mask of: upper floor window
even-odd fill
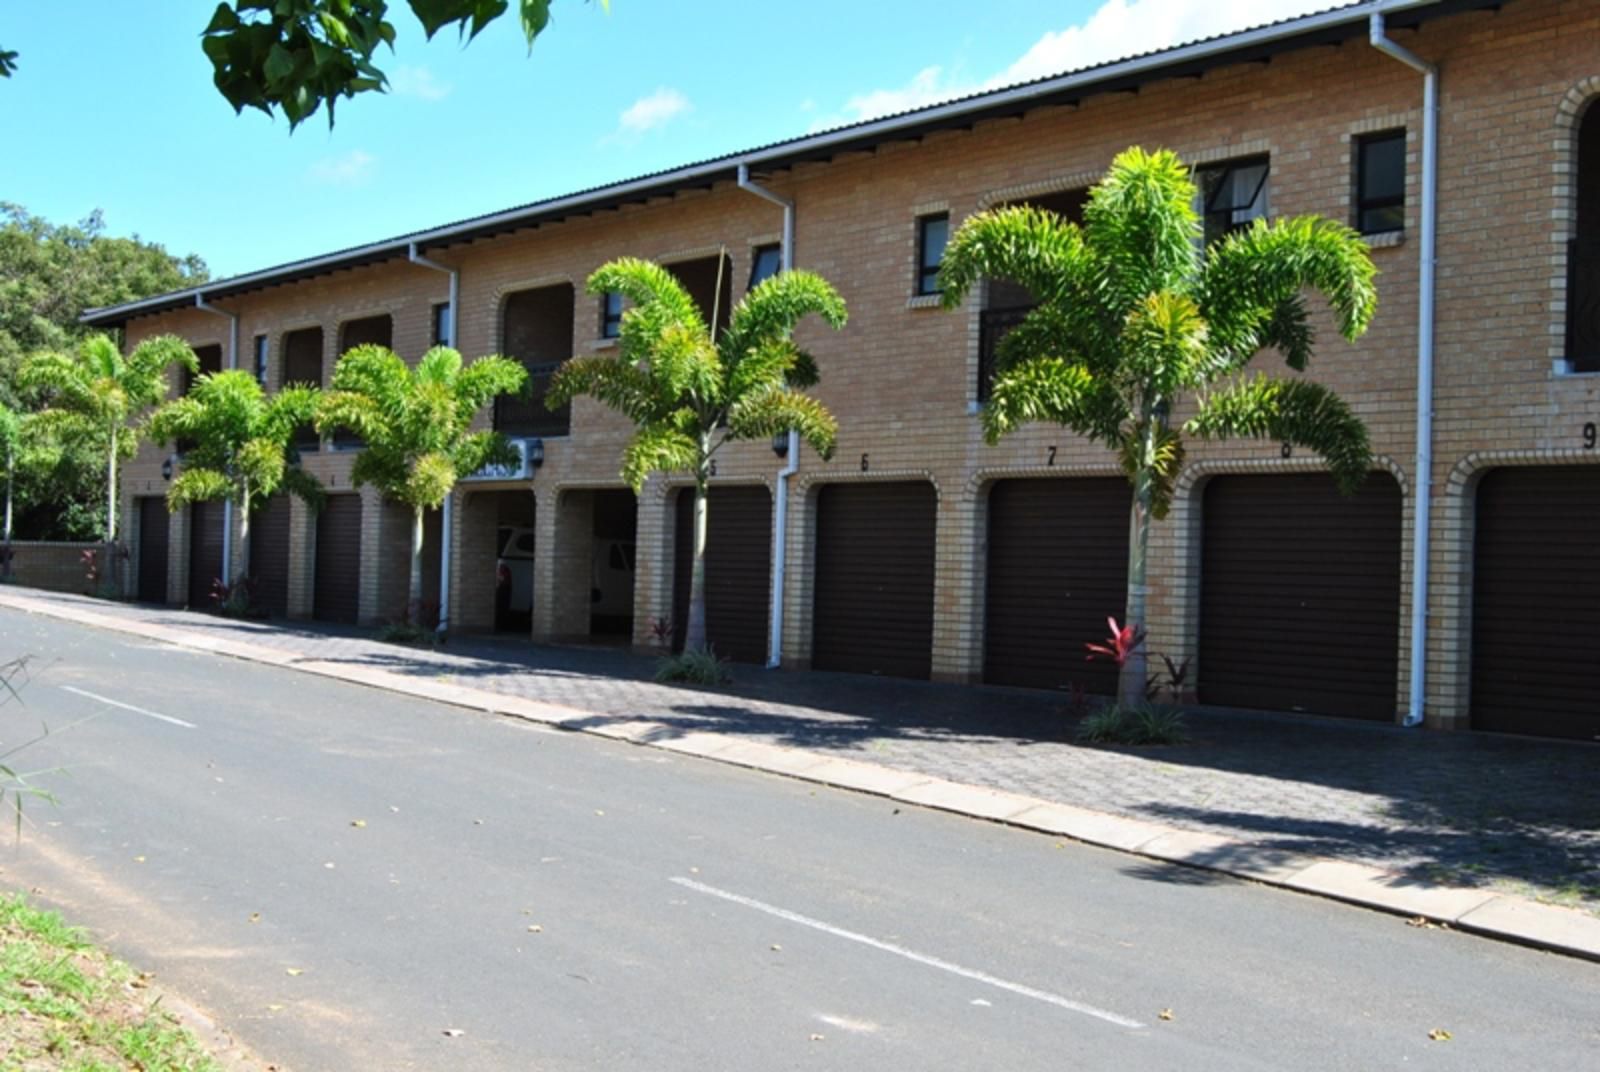
[[[753,252],[749,288],[753,288],[762,282],[778,273],[781,267],[781,247],[777,244],[758,246]]]
[[[917,271],[915,293],[919,296],[935,295],[941,293],[937,275],[949,236],[949,217],[947,212],[918,217],[917,223]]]
[[[1566,311],[1567,316],[1565,354],[1570,371],[1600,373],[1600,100],[1590,102],[1577,131],[1576,209],[1575,232],[1569,244]]]
[[[1371,235],[1403,230],[1404,225],[1406,136],[1403,129],[1365,136],[1358,139],[1356,145],[1356,228],[1363,234]]]
[[[451,345],[453,322],[453,311],[449,302],[434,305],[432,309],[432,346],[447,346]]]
[[[1206,245],[1248,226],[1256,219],[1264,219],[1268,214],[1268,191],[1269,161],[1267,157],[1254,157],[1197,169],[1197,177]]]
[[[222,370],[222,347],[218,344],[195,347],[193,351],[198,361],[198,373],[184,372],[181,394],[187,394],[192,388],[197,376],[217,373]]]
[[[268,372],[269,344],[267,335],[262,334],[254,337],[253,344],[254,370],[257,381],[262,387],[266,387]]]
[[[623,308],[623,297],[621,293],[613,291],[603,295],[601,301],[600,326],[600,337],[606,339],[618,338],[620,334]]]
[[[392,317],[386,313],[380,315],[347,321],[340,327],[340,355],[360,345],[378,345],[388,349],[392,349],[393,337]]]

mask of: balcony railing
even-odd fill
[[[1018,325],[1032,310],[1032,306],[983,310],[980,317],[979,365],[977,391],[977,398],[980,403],[988,401],[996,371],[999,343],[1010,330]]]
[[[1576,372],[1600,372],[1600,240],[1579,238],[1569,242],[1568,266],[1566,356],[1572,370]]]
[[[494,414],[494,429],[506,435],[522,437],[558,437],[569,435],[571,414],[569,406],[553,411],[546,408],[544,399],[554,373],[560,366],[560,362],[526,366],[530,378],[527,397],[512,397],[502,396],[496,399]]]

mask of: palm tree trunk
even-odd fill
[[[1153,475],[1151,471],[1157,420],[1148,417],[1144,422],[1138,465],[1135,472],[1130,522],[1127,597],[1123,626],[1143,629],[1147,612],[1147,565],[1153,491]],[[1118,702],[1125,706],[1135,706],[1146,702],[1148,671],[1148,655],[1145,643],[1140,643],[1127,656],[1120,669],[1118,687]]]
[[[425,511],[423,505],[414,506],[407,614],[409,623],[420,628],[421,624],[423,550],[425,534],[424,518]]]
[[[250,497],[248,480],[243,483],[240,509],[241,517],[239,538],[235,556],[235,567],[232,583],[235,587],[247,581],[249,573],[250,510],[249,505]]]
[[[685,640],[685,651],[704,650],[707,646],[705,584],[705,555],[708,527],[708,474],[702,469],[697,475],[693,520],[693,549],[690,594]]]

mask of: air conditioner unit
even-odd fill
[[[508,464],[494,464],[486,465],[465,479],[472,481],[501,481],[530,479],[537,464],[542,458],[542,440],[522,438],[509,440],[509,444],[516,453],[516,460]]]

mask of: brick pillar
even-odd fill
[[[812,654],[813,598],[814,591],[816,511],[819,486],[806,487],[791,481],[788,511],[786,568],[781,666],[785,669],[810,669]]]
[[[585,490],[559,491],[547,510],[542,502],[537,518],[537,546],[535,566],[533,632],[534,639],[587,636],[589,632],[590,596],[592,584],[593,492]]]
[[[170,605],[181,607],[188,603],[189,581],[191,522],[191,508],[184,507],[169,513],[169,551],[167,601]]]
[[[660,476],[652,478],[638,498],[638,510],[636,523],[634,613],[632,642],[635,650],[642,653],[656,653],[658,649],[652,633],[652,618],[671,620],[673,611],[674,543],[677,501],[680,495],[693,495],[693,488],[668,488]]]
[[[361,524],[360,576],[358,605],[358,623],[364,625],[373,625],[382,621],[381,587],[384,573],[384,505],[380,493],[369,485],[359,490],[362,511]]]
[[[933,642],[931,680],[966,684],[981,681],[983,664],[984,566],[986,558],[986,490],[979,493],[953,481],[951,486],[940,489],[936,526],[936,564]]]
[[[291,496],[288,565],[287,615],[290,619],[306,620],[312,617],[314,605],[315,558],[317,517],[300,498]]]
[[[450,620],[453,628],[465,632],[487,632],[493,630],[495,623],[495,566],[498,549],[495,544],[498,521],[496,497],[490,492],[458,492],[452,514],[452,575]]]

